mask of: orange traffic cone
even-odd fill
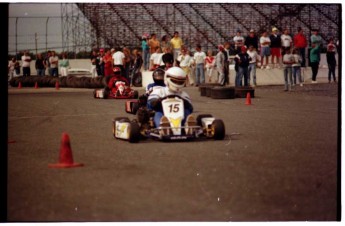
[[[250,92],[247,92],[246,101],[245,105],[246,104],[247,105],[251,105],[251,97]]]
[[[35,89],[38,89],[38,84],[39,83],[35,82]]]
[[[55,86],[56,90],[60,89],[59,88],[59,83],[60,82],[56,81]]]
[[[19,89],[23,88],[22,87],[21,81],[20,83],[19,81],[18,88]]]
[[[49,164],[47,165],[51,168],[63,168],[80,167],[85,165],[81,163],[74,163],[72,153],[69,137],[70,136],[66,133],[63,133],[62,136],[60,151],[59,159],[59,163],[51,164]]]

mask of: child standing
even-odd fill
[[[208,76],[208,82],[211,82],[211,78],[213,73],[213,70],[215,66],[215,57],[213,57],[212,50],[208,50],[206,60],[206,73]]]
[[[300,86],[303,86],[303,82],[301,76],[301,66],[302,58],[300,54],[298,49],[294,49],[293,51],[294,63],[292,65],[293,83],[293,85],[296,85],[296,75],[299,81]]]
[[[329,43],[327,46],[327,53],[326,53],[328,68],[328,76],[329,84],[331,81],[331,77],[333,74],[333,80],[335,84],[336,82],[335,70],[336,68],[336,57],[335,59],[336,47],[334,43],[333,44],[333,39],[331,39],[330,38]]]
[[[285,84],[285,88],[284,91],[288,91],[291,90],[292,80],[292,64],[295,63],[294,57],[292,53],[291,54],[291,49],[287,48],[284,56],[283,57],[284,75]]]

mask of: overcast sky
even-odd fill
[[[9,41],[8,46],[10,54],[14,54],[15,50],[20,51],[26,49],[31,49],[32,52],[35,52],[36,45],[35,44],[35,33],[37,33],[37,44],[38,52],[42,52],[45,51],[46,45],[46,26],[47,18],[50,17],[48,21],[47,38],[47,49],[56,49],[57,51],[61,51],[62,43],[62,39],[61,18],[52,18],[61,16],[61,4],[45,3],[36,3],[32,4],[18,3],[9,3]],[[16,18],[12,17],[18,17],[17,24],[17,29],[16,26]],[[16,29],[17,31],[17,46],[16,44]],[[43,18],[30,18],[32,17],[45,17]]]

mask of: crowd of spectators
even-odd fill
[[[295,35],[291,35],[289,29],[285,29],[281,32],[274,26],[270,32],[264,31],[258,35],[253,28],[245,37],[239,29],[236,34],[231,40],[224,43],[219,43],[217,51],[209,50],[205,53],[199,43],[189,50],[176,30],[172,38],[165,34],[160,40],[155,33],[142,35],[141,46],[132,50],[126,47],[93,49],[90,56],[91,72],[93,77],[112,75],[114,66],[120,68],[122,74],[129,82],[135,73],[142,71],[152,71],[164,65],[164,55],[169,54],[173,56],[173,66],[179,66],[186,72],[188,80],[187,85],[192,86],[198,86],[203,83],[215,81],[222,85],[229,84],[229,65],[233,64],[236,72],[235,81],[235,86],[256,86],[256,69],[283,68],[287,91],[289,86],[295,85],[297,80],[302,85],[301,73],[307,64],[307,57],[309,60],[308,65],[312,70],[312,83],[317,83],[316,78],[318,71],[320,59],[320,51],[322,40],[316,29],[312,30],[312,35],[308,38],[304,35],[302,27],[298,27]],[[35,66],[38,77],[47,74],[51,76],[58,76],[58,67],[62,76],[66,76],[69,63],[66,54],[62,54],[59,58],[54,51],[48,51],[44,58],[41,54],[37,54]],[[327,62],[329,70],[329,81],[336,82],[335,69],[336,64],[335,55],[337,49],[332,38],[327,47]],[[31,58],[26,50],[20,61],[24,76],[31,76],[30,66]],[[20,74],[20,64],[14,57],[8,64],[9,79]]]

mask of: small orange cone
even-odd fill
[[[62,136],[60,151],[59,159],[59,163],[51,164],[49,164],[47,165],[51,168],[63,168],[80,167],[85,165],[81,163],[74,163],[72,153],[69,137],[70,136],[66,133],[63,133]]]
[[[35,89],[38,89],[38,84],[39,83],[35,82]]]
[[[251,97],[250,92],[247,92],[246,103],[244,104],[248,105],[251,105]]]
[[[56,90],[60,89],[59,88],[59,83],[60,82],[56,81],[55,86]]]
[[[23,88],[22,87],[21,81],[20,83],[19,81],[18,88],[19,89]]]

